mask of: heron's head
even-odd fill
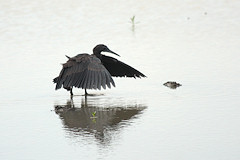
[[[116,53],[110,50],[107,46],[103,44],[98,44],[100,45],[95,46],[93,50],[93,53],[96,54],[100,54],[102,52],[108,52],[114,54],[118,56],[121,56]]]

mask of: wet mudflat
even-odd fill
[[[240,70],[239,63],[240,29],[240,3],[236,1],[177,2],[145,1],[124,1],[120,2],[104,1],[104,8],[94,1],[25,1],[0,1],[0,56],[0,150],[0,159],[133,159],[165,159],[169,160],[180,159],[223,159],[236,160],[240,158],[239,150],[240,120],[239,116],[240,108],[239,92]],[[64,90],[55,91],[52,79],[57,76],[61,68],[61,64],[67,60],[65,55],[72,56],[85,52],[92,53],[92,48],[99,43],[105,44],[122,57],[115,57],[138,69],[148,77],[143,79],[115,78],[116,88],[105,90],[92,90],[88,92],[95,95],[86,98],[82,95],[85,91],[78,89],[72,91],[77,95],[70,99],[69,93]],[[164,85],[167,81],[181,83],[180,87],[172,89]]]

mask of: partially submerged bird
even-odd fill
[[[169,81],[163,84],[164,85],[172,89],[176,89],[178,87],[182,86],[182,85],[176,82],[172,81]]]
[[[130,66],[112,57],[107,56],[100,53],[103,52],[108,52],[120,56],[112,51],[106,46],[102,44],[100,44],[93,48],[93,54],[90,55],[85,53],[79,54],[72,58],[67,56],[68,60],[67,62],[63,64],[63,67],[58,77],[54,78],[53,81],[56,85],[56,90],[62,87],[70,92],[71,96],[74,95],[72,91],[73,87],[85,89],[85,95],[87,95],[87,89],[101,89],[101,87],[106,89],[106,86],[111,89],[111,85],[115,87],[115,84],[112,77],[131,77],[136,78],[147,77],[137,70]]]

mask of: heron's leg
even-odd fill
[[[85,96],[89,95],[88,94],[86,88],[85,91]]]
[[[71,86],[70,91],[71,98],[73,95],[73,91],[72,90],[73,88]]]

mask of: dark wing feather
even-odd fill
[[[146,77],[145,75],[132,67],[112,57],[107,56],[103,55],[102,56],[102,62],[106,69],[110,72],[111,76],[120,77],[132,77],[136,78],[136,77],[140,78],[142,77]]]
[[[67,57],[70,59],[64,64],[63,63],[63,67],[58,77],[54,78],[53,82],[56,83],[56,89],[60,89],[63,85],[64,88],[75,87],[85,89],[101,89],[101,87],[106,88],[106,84],[110,89],[111,85],[115,86],[115,85],[110,73],[108,71],[97,57],[93,55],[84,54],[80,54],[72,58]]]

